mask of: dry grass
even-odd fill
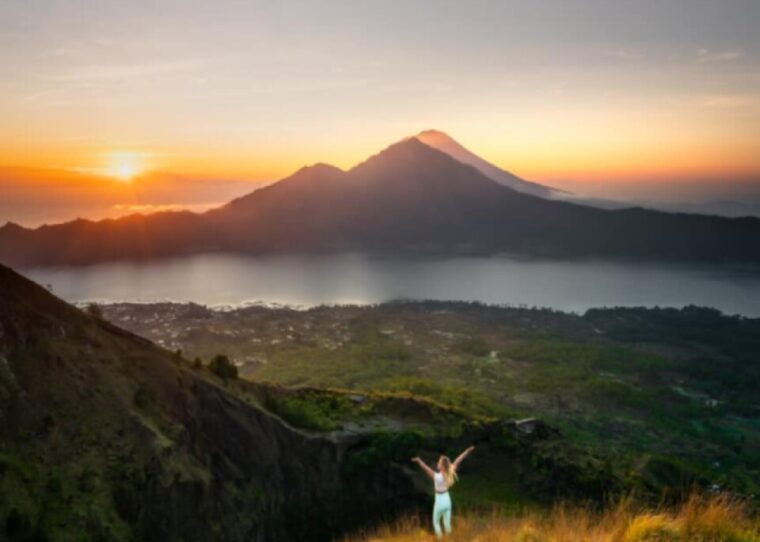
[[[694,495],[678,508],[648,509],[637,507],[629,500],[625,500],[599,514],[588,509],[562,505],[545,514],[531,513],[515,516],[509,516],[495,512],[490,515],[454,515],[454,534],[444,539],[451,542],[687,542],[760,542],[760,523],[742,502],[724,495],[706,497]],[[396,524],[384,526],[372,533],[347,538],[345,542],[422,542],[435,540],[430,527],[416,519],[403,519]]]

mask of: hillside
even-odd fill
[[[295,390],[220,377],[207,368],[158,347],[152,343],[60,301],[45,290],[0,265],[0,538],[12,540],[147,540],[329,540],[337,534],[420,510],[429,488],[418,472],[409,469],[408,457],[419,453],[429,458],[477,441],[481,459],[471,472],[471,480],[489,480],[489,493],[462,486],[461,502],[476,506],[547,502],[559,496],[598,500],[619,487],[619,480],[591,455],[568,444],[557,431],[539,422],[526,432],[515,424],[403,394],[364,394],[312,389]]]
[[[82,220],[30,230],[9,223],[0,229],[0,261],[16,266],[82,264],[121,259],[147,259],[205,252],[237,252],[255,254],[278,252],[348,251],[460,254],[508,252],[534,256],[760,262],[760,219],[737,219],[665,213],[640,209],[604,210],[531,196],[500,185],[476,169],[412,138],[393,145],[346,172],[323,164],[301,169],[292,176],[203,214],[173,212],[94,222]]]
[[[194,371],[173,356],[146,341],[69,306],[5,268],[0,268],[0,400],[2,416],[0,426],[0,518],[10,539],[85,540],[251,540],[327,539],[334,532],[376,517],[378,509],[390,515],[419,499],[408,478],[391,465],[346,476],[341,461],[350,442],[317,437],[296,431],[257,405],[254,395],[242,388],[236,390],[206,371]]]

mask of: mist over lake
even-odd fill
[[[615,306],[680,307],[691,304],[716,308],[728,314],[760,317],[760,272],[753,268],[734,268],[727,266],[685,266],[656,263],[631,263],[600,261],[570,261],[519,259],[507,257],[409,258],[368,256],[360,254],[254,257],[230,255],[202,255],[144,263],[112,263],[81,267],[34,268],[23,271],[25,275],[41,284],[51,286],[53,293],[70,302],[166,301],[191,302],[213,306],[261,303],[308,307],[323,304],[373,304],[396,299],[417,299],[478,301],[483,303],[548,307],[564,311],[582,312],[591,307]]]

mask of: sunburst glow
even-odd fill
[[[108,158],[108,164],[104,171],[106,175],[122,182],[128,182],[143,173],[145,169],[145,165],[141,155],[134,152],[125,152],[121,151],[110,154]]]

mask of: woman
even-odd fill
[[[476,447],[470,446],[456,458],[452,463],[448,457],[441,455],[437,463],[437,471],[433,470],[422,460],[418,457],[414,457],[412,461],[418,464],[422,469],[434,481],[435,496],[435,500],[433,512],[433,523],[435,534],[439,539],[442,535],[440,523],[442,519],[446,534],[451,533],[451,500],[448,490],[457,480],[457,469],[466,456],[470,454]]]

